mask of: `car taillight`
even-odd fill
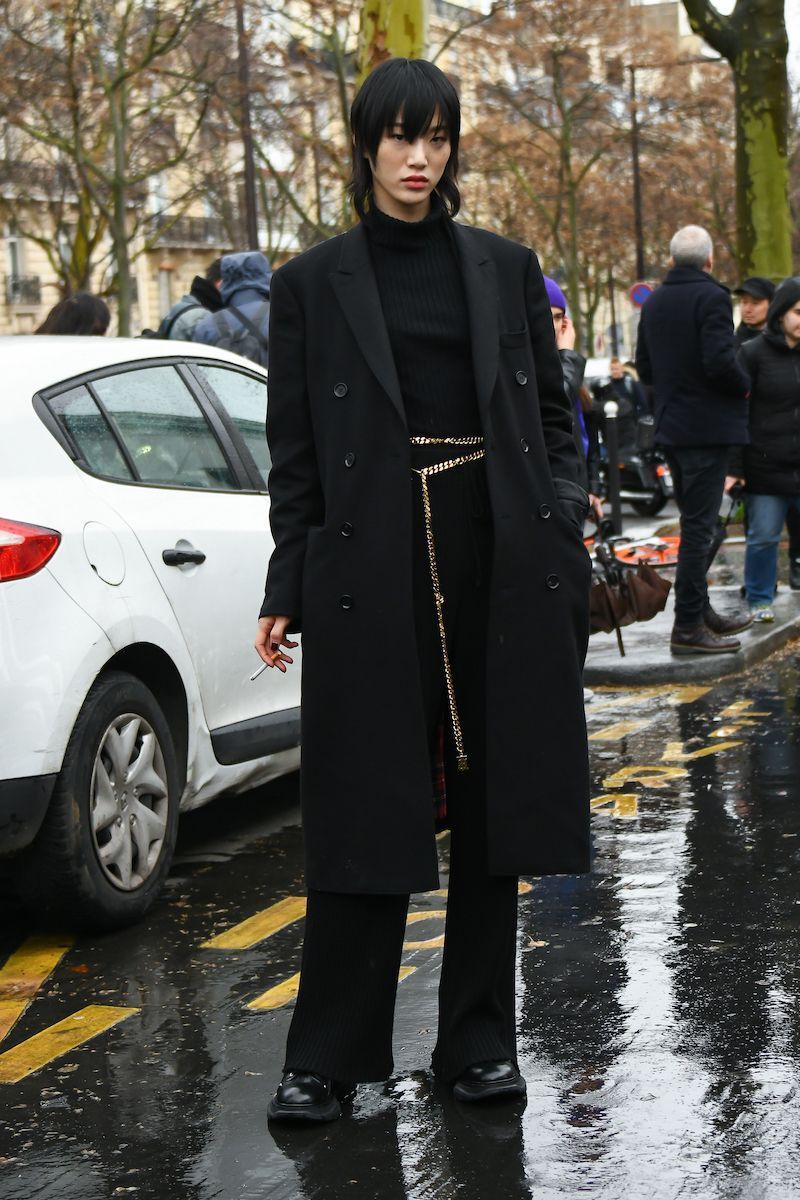
[[[60,544],[62,534],[51,529],[16,521],[0,518],[0,581],[5,581],[24,578],[38,572],[51,558]]]

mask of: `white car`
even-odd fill
[[[260,664],[252,643],[272,543],[268,523],[265,371],[232,354],[176,341],[28,336],[0,338],[3,384],[0,399],[0,860],[30,904],[83,925],[109,928],[139,918],[156,896],[170,866],[179,812],[293,769],[299,764],[299,654],[290,673],[267,670],[254,681],[249,678]]]

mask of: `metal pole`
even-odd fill
[[[611,322],[611,333],[612,353],[616,358],[619,354],[619,343],[617,327],[613,272],[610,266],[608,268],[607,283],[610,306]]]
[[[604,403],[604,412],[606,420],[604,435],[607,457],[608,498],[611,508],[612,527],[614,535],[622,535],[622,522],[620,488],[619,459],[619,444],[617,423],[619,407],[616,401],[611,400]]]
[[[244,200],[247,249],[259,250],[259,247],[253,140],[251,120],[250,95],[249,59],[244,17],[244,0],[236,0],[235,4],[238,52],[238,76],[240,108],[241,134],[244,164]]]
[[[637,280],[643,280],[645,271],[644,258],[642,204],[639,150],[639,138],[638,107],[635,76],[636,65],[629,65],[630,81],[631,129],[631,142],[633,185],[633,200]]]

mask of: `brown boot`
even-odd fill
[[[737,638],[719,636],[709,630],[705,624],[689,628],[673,627],[670,644],[671,652],[676,655],[734,653],[740,649],[741,643]]]
[[[705,610],[703,618],[705,626],[714,634],[723,637],[738,633],[748,629],[753,623],[752,615],[748,612],[726,615],[719,614],[710,606]]]

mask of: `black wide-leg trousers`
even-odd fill
[[[433,753],[441,720],[445,722],[445,770],[451,843],[445,941],[439,992],[439,1024],[432,1066],[439,1077],[451,1081],[476,1062],[505,1059],[516,1062],[515,983],[517,877],[489,875],[486,831],[485,664],[492,543],[492,529],[483,461],[431,476],[429,484],[448,645],[469,770],[457,771],[418,479],[414,477],[414,599],[417,647],[430,746]],[[287,1044],[285,1069],[311,1071],[336,1080],[362,1082],[386,1079],[393,1071],[392,1028],[409,895],[342,894],[309,890],[299,991]],[[458,456],[451,446],[417,448],[415,466]],[[376,839],[380,838],[380,780],[376,780]]]

